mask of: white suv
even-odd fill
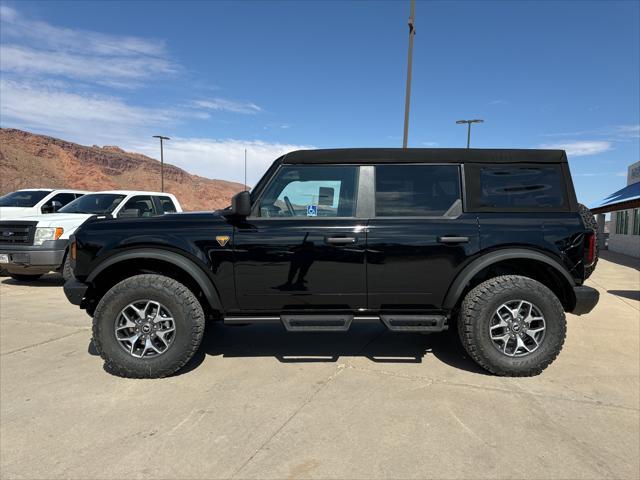
[[[86,191],[67,189],[24,189],[12,192],[0,197],[0,220],[6,220],[31,215],[47,214],[54,213],[77,198],[87,193]]]
[[[88,219],[94,216],[98,218],[120,218],[151,217],[170,213],[183,212],[180,203],[172,194],[158,192],[136,191],[105,191],[86,194],[62,207],[55,213],[21,217],[16,219],[0,221],[0,267],[5,268],[14,279],[26,281],[33,280],[50,271],[61,271],[66,279],[72,275],[67,255],[69,237]]]

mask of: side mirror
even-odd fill
[[[62,207],[62,203],[56,200],[54,200],[42,206],[41,211],[44,214],[54,213],[58,211]]]
[[[242,217],[246,217],[250,215],[251,211],[251,199],[249,191],[243,191],[236,194],[233,197],[232,196],[230,214]]]

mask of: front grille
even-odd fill
[[[0,224],[0,245],[31,245],[33,242],[35,231],[36,222],[22,221],[2,221]]]

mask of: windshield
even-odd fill
[[[33,207],[41,200],[50,193],[50,191],[42,190],[27,190],[25,191],[18,191],[10,193],[0,197],[0,207]]]
[[[71,202],[59,210],[58,213],[74,213],[97,214],[109,214],[120,204],[125,197],[125,195],[117,194],[87,194]]]

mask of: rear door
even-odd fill
[[[359,219],[356,214],[358,189],[359,167],[354,165],[282,165],[265,188],[254,206],[253,214],[234,227],[235,274],[237,300],[241,310],[255,312],[297,310],[351,311],[366,307],[366,281],[365,272],[366,220]]]
[[[463,213],[462,198],[461,165],[414,164],[375,165],[375,213],[368,226],[367,267],[368,295],[369,309],[385,311],[416,310],[428,310],[440,308],[447,290],[461,264],[479,249],[478,225],[476,215]]]

